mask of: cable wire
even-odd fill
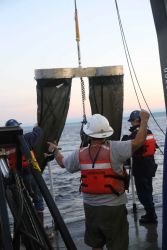
[[[122,40],[125,54],[128,66],[128,67],[130,74],[134,89],[138,103],[141,110],[141,105],[137,92],[134,82],[133,76],[132,73],[133,72],[135,79],[139,88],[140,92],[147,107],[154,121],[159,128],[161,132],[165,135],[165,133],[162,129],[158,123],[149,107],[149,106],[144,95],[138,80],[133,64],[129,50],[126,40],[125,35],[123,28],[123,27],[119,10],[117,2],[117,0],[115,0],[116,9],[117,13],[118,20],[121,33]],[[164,154],[163,153],[159,146],[158,147],[162,154]]]
[[[78,62],[79,68],[82,68],[81,59],[80,42],[80,34],[79,29],[78,14],[76,0],[74,0],[75,14],[75,22],[76,38],[77,46]],[[82,77],[80,77],[81,87],[82,104],[83,112],[83,123],[86,123],[86,119],[85,102],[86,98],[85,91],[85,86],[84,81]]]

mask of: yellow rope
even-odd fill
[[[75,22],[76,36],[76,41],[80,41],[80,36],[79,29],[79,25],[78,18],[77,9],[75,9]]]
[[[33,168],[39,171],[40,173],[41,171],[40,167],[36,159],[33,151],[30,151],[32,159],[28,160],[28,163],[33,165]]]

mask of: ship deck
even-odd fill
[[[134,214],[130,211],[128,212],[129,230],[129,250],[160,250],[162,245],[162,207],[156,207],[156,210],[158,218],[158,224],[153,224],[141,225],[139,224],[139,220],[140,216],[144,214],[144,211],[141,209],[138,210],[136,214]],[[68,222],[67,227],[78,250],[86,250],[91,249],[91,248],[85,245],[83,235],[84,237],[84,221],[76,221],[78,222],[69,223]],[[67,249],[63,241],[59,232],[54,232],[54,238],[52,242],[53,249],[58,250],[60,250]]]

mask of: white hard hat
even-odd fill
[[[108,121],[105,117],[100,114],[95,114],[90,117],[85,125],[84,125],[83,129],[84,133],[91,137],[96,138],[106,138],[112,135],[114,131],[113,130],[111,126],[110,126]]]

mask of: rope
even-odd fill
[[[165,135],[165,133],[162,129],[158,123],[149,107],[149,106],[144,95],[140,85],[134,68],[130,54],[128,46],[126,41],[125,34],[123,28],[122,23],[118,6],[117,1],[118,0],[115,0],[116,9],[117,13],[118,20],[121,33],[122,40],[125,54],[128,66],[128,67],[130,74],[134,89],[136,96],[140,109],[141,109],[141,105],[137,92],[134,82],[133,76],[132,73],[133,72],[135,79],[139,88],[140,92],[147,107],[154,121],[159,128],[161,132]],[[164,154],[163,153],[159,146],[158,147],[159,149],[162,154]],[[132,71],[131,69],[132,67]]]
[[[78,14],[76,0],[74,0],[75,12],[75,22],[76,38],[77,46],[78,62],[79,68],[82,68],[81,64],[81,60],[80,43],[80,36],[79,29]],[[85,86],[84,81],[82,77],[80,77],[81,87],[81,94],[82,100],[83,116],[83,122],[84,124],[88,121],[86,119],[85,102],[86,98],[85,91]]]
[[[131,64],[130,55],[129,57],[129,52],[126,41],[124,33],[122,24],[120,16],[118,7],[117,2],[118,1],[115,1],[117,13],[119,25],[121,33],[122,40],[125,54],[128,66],[128,67],[130,74],[132,82],[136,96],[140,109],[141,109],[141,104],[137,93],[137,89],[136,89],[134,81],[133,76],[131,69],[130,62]]]

